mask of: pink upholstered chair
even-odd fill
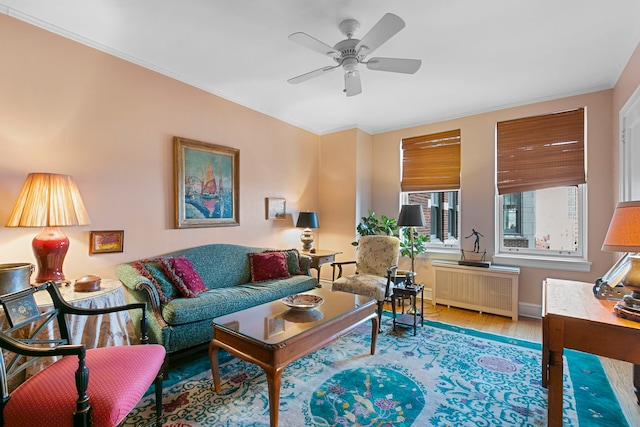
[[[4,309],[6,329],[0,333],[0,346],[4,357],[0,359],[0,377],[2,390],[1,417],[0,425],[9,427],[58,426],[117,426],[136,405],[151,385],[155,382],[156,412],[156,425],[161,426],[162,373],[165,356],[164,346],[147,344],[146,303],[134,303],[123,306],[98,309],[83,309],[69,305],[62,299],[55,283],[48,282],[39,286],[0,296],[0,302]],[[140,308],[143,312],[141,330],[141,345],[121,346],[86,349],[84,345],[69,345],[69,332],[66,322],[66,314],[84,315],[101,314]],[[47,356],[63,356],[11,390],[13,383],[37,358]],[[53,310],[40,313],[33,297],[35,290],[48,290],[53,302]],[[43,339],[42,332],[57,321],[60,335],[59,339]]]
[[[384,302],[389,301],[393,293],[393,286],[396,276],[400,245],[399,239],[393,236],[376,235],[372,236],[362,236],[358,243],[355,261],[337,262],[332,263],[333,271],[333,277],[332,290],[345,292],[372,297],[377,300],[377,310],[380,325]],[[342,267],[347,264],[356,264],[356,274],[349,276],[343,276]],[[336,279],[336,267],[339,271]]]

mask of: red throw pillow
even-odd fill
[[[172,258],[162,258],[161,261],[163,268],[174,284],[185,297],[194,298],[200,294],[208,290],[204,284],[199,274],[197,273],[188,259],[184,257],[176,257]]]
[[[156,290],[158,294],[161,303],[166,303],[181,295],[181,293],[174,284],[174,282],[167,274],[161,258],[156,258],[152,259],[148,259],[135,261],[131,264],[142,275],[149,280]]]
[[[303,274],[300,259],[299,253],[297,249],[293,248],[294,249],[286,249],[282,250],[278,249],[269,249],[264,251],[264,253],[279,252],[284,253],[287,265],[287,269],[290,275],[299,275]]]
[[[251,282],[258,282],[280,278],[290,277],[287,267],[286,256],[281,252],[272,252],[268,253],[249,253],[249,257],[251,270]]]

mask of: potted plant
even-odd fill
[[[414,256],[426,252],[426,244],[429,240],[429,236],[424,234],[418,233],[414,228],[414,235],[413,250]],[[407,257],[411,257],[411,250],[410,227],[402,227],[402,236],[400,246],[400,251],[401,255]]]
[[[411,258],[411,250],[410,227],[398,227],[396,219],[387,217],[383,215],[378,218],[374,212],[369,210],[367,216],[362,217],[356,228],[358,236],[373,235],[386,235],[395,236],[400,238],[400,255]],[[426,252],[426,244],[429,240],[429,236],[416,232],[414,228],[413,251],[414,257],[422,253]],[[351,244],[356,247],[359,243],[355,241]]]
[[[367,216],[362,217],[360,223],[356,226],[356,231],[359,236],[374,235],[386,235],[398,237],[398,231],[397,220],[393,218],[389,218],[383,215],[379,219],[373,211],[369,210]],[[355,241],[351,244],[356,247],[359,243]]]

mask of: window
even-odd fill
[[[522,233],[522,197],[523,193],[512,193],[503,195],[503,218],[501,221],[504,235],[518,235]]]
[[[544,253],[551,255],[582,256],[581,235],[581,206],[582,193],[581,188],[577,186],[561,187],[509,194],[502,196],[502,222],[501,252],[522,253]]]
[[[443,248],[459,248],[459,200],[460,174],[460,149],[461,139],[460,130],[455,130],[405,139],[402,142],[402,179],[401,186],[403,193],[403,203],[422,205],[425,216],[425,228],[415,228],[419,233],[428,235],[430,240],[427,246],[432,249]]]
[[[586,180],[584,168],[584,108],[497,123],[497,145],[496,176],[498,190],[497,229],[498,255],[504,254],[548,257],[558,259],[583,259],[585,242],[584,231],[584,214],[585,210],[584,191]]]
[[[428,234],[430,235],[430,240],[435,242],[436,241],[443,240],[442,230],[442,226],[443,220],[442,213],[441,204],[443,204],[443,193],[438,192],[434,192],[429,194],[429,200],[431,204],[429,212],[430,214],[430,229]]]
[[[425,218],[425,227],[421,228],[415,227],[416,232],[430,236],[427,246],[431,248],[455,248],[459,247],[459,237],[458,232],[459,228],[458,219],[459,206],[458,201],[458,191],[448,191],[446,192],[408,192],[404,194],[405,203],[422,205]]]
[[[448,207],[447,212],[445,219],[447,224],[448,236],[449,239],[458,239],[458,208],[459,210],[458,201],[458,192],[452,191],[447,193],[447,203]]]

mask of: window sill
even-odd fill
[[[539,268],[544,269],[559,270],[577,272],[590,272],[591,268],[591,262],[581,259],[569,259],[542,257],[538,256],[526,255],[498,254],[493,256],[493,263],[501,265],[523,267]]]
[[[435,260],[456,261],[460,259],[460,248],[429,248],[423,256],[428,259]]]

